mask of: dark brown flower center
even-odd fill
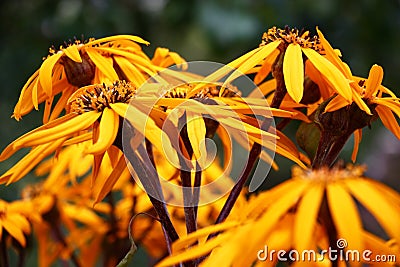
[[[69,103],[70,108],[70,112],[75,112],[81,114],[85,112],[91,111],[95,110],[100,112],[104,110],[104,108],[109,107],[111,103],[129,103],[129,102],[135,94],[137,88],[127,82],[123,81],[118,81],[111,85],[105,85],[107,84],[88,86],[80,89]]]
[[[90,85],[95,75],[95,65],[88,55],[89,54],[80,52],[82,60],[82,62],[76,62],[71,59],[67,55],[62,56],[61,60],[61,64],[63,64],[67,79],[69,83],[77,87],[81,87],[85,86]]]

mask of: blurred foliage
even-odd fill
[[[0,91],[0,119],[2,123],[0,134],[0,148],[2,149],[15,138],[41,123],[41,112],[34,112],[25,117],[18,123],[10,117],[13,107],[17,100],[20,90],[29,77],[40,65],[50,46],[58,46],[69,39],[94,37],[98,38],[110,35],[123,34],[138,35],[152,43],[145,50],[150,56],[157,46],[167,47],[179,53],[189,61],[196,60],[205,60],[226,63],[259,45],[263,31],[275,25],[281,27],[288,25],[292,27],[305,28],[315,33],[315,27],[318,26],[333,46],[341,50],[345,61],[351,66],[353,73],[366,77],[370,66],[375,63],[380,64],[385,70],[384,84],[399,94],[400,76],[397,72],[400,68],[400,2],[395,0],[382,1],[376,0],[351,1],[345,0],[332,1],[328,0],[294,0],[290,1],[274,0],[267,1],[247,0],[190,1],[182,0],[63,0],[59,1],[45,0],[3,0],[0,4],[0,62],[1,66],[0,79],[2,87]],[[375,140],[366,129],[359,157],[361,162],[365,161],[369,162],[374,175],[387,177],[377,177],[398,188],[398,183],[394,179],[398,172],[399,146],[392,142],[393,137],[375,132]],[[0,188],[1,197],[7,199],[15,198],[18,190],[24,184]],[[278,159],[281,169],[280,176],[288,177],[292,163],[284,159]],[[384,167],[385,161],[377,163],[378,153],[391,155],[392,165]],[[271,176],[267,181],[269,187],[277,183],[277,173],[272,171]],[[12,161],[1,162],[0,169],[2,173],[12,165]],[[371,148],[376,153],[375,157],[367,157]],[[351,153],[352,141],[344,153]],[[380,141],[384,137],[385,145]]]

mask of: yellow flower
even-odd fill
[[[363,105],[358,105],[360,109],[371,115],[378,115],[382,122],[396,137],[400,139],[400,129],[396,119],[393,113],[398,117],[400,117],[400,99],[390,90],[382,85],[382,82],[384,73],[382,67],[375,64],[371,68],[367,79],[357,77],[353,77],[354,83],[353,81],[352,86],[365,104]],[[328,104],[325,110],[327,112],[332,112],[348,105],[338,95]],[[369,111],[372,110],[372,113]]]
[[[361,253],[368,248],[375,255],[380,254],[395,255],[398,264],[400,251],[372,233],[364,229],[357,204],[362,205],[377,221],[390,239],[392,244],[398,242],[400,235],[400,229],[397,224],[400,219],[400,194],[380,183],[363,177],[363,168],[359,166],[349,166],[344,169],[337,167],[332,169],[304,170],[298,167],[293,168],[293,178],[268,191],[250,199],[246,205],[239,209],[234,209],[232,214],[225,223],[204,228],[185,237],[173,244],[173,253],[156,266],[170,266],[189,259],[193,259],[209,255],[200,266],[251,266],[258,261],[256,253],[266,245],[272,248],[283,249],[287,251],[294,249],[301,253],[305,250],[313,250],[317,253],[321,249],[335,248],[337,240],[342,239],[348,241],[344,251],[357,251]],[[363,259],[359,262],[349,260],[350,266],[360,266]],[[212,239],[206,240],[207,235],[220,232],[220,234]],[[295,265],[310,266],[310,262],[294,262]],[[197,240],[200,245],[188,247]],[[272,262],[264,262],[265,266],[271,266]]]
[[[36,213],[35,207],[28,202],[18,200],[10,203],[4,200],[0,199],[0,238],[1,242],[5,242],[5,238],[6,234],[8,234],[19,243],[22,247],[26,247],[26,240],[25,236],[31,233],[31,226],[29,220],[30,216],[38,215]]]
[[[173,65],[181,66],[185,66],[187,64],[184,58],[182,58],[179,54],[175,52],[171,52],[168,48],[158,47],[157,47],[151,60],[151,62],[156,66],[154,67],[161,71],[165,68],[167,68]]]
[[[229,73],[234,69],[238,69],[225,82],[229,82],[243,73],[257,73],[255,77],[255,83],[259,84],[269,73],[275,69],[281,69],[282,73],[277,73],[273,75],[284,75],[274,79],[283,79],[289,96],[298,103],[302,100],[304,92],[304,83],[305,75],[308,75],[311,66],[315,70],[326,84],[350,103],[352,102],[352,92],[349,83],[343,74],[325,55],[325,45],[320,41],[320,37],[315,36],[311,37],[308,31],[301,31],[287,27],[283,29],[272,27],[262,36],[262,41],[259,47],[234,60],[209,77],[208,79],[219,78]],[[327,88],[320,87],[321,95],[325,95],[331,92],[321,92]],[[304,64],[303,54],[307,60]],[[259,67],[255,66],[262,65]]]
[[[153,75],[155,72],[149,59],[143,52],[137,43],[149,45],[149,43],[137,36],[123,35],[117,35],[96,40],[92,38],[85,42],[78,40],[62,46],[58,49],[50,48],[50,54],[44,61],[41,66],[28,80],[21,92],[18,102],[15,106],[13,116],[18,120],[34,108],[37,110],[39,104],[46,101],[43,122],[57,118],[64,108],[68,99],[75,90],[83,86],[105,82],[109,83],[119,79],[124,79],[130,81],[136,86],[142,84],[148,77]],[[62,94],[57,103],[53,104],[54,96]]]
[[[85,154],[93,154],[95,158],[94,169],[100,166],[103,156],[113,145],[118,133],[122,121],[120,117],[125,118],[144,136],[152,142],[154,146],[162,151],[163,146],[170,159],[174,157],[174,151],[169,143],[165,133],[158,128],[152,118],[148,116],[129,104],[135,93],[136,88],[128,83],[124,82],[117,82],[112,85],[93,85],[81,88],[72,95],[68,104],[68,113],[64,116],[54,120],[35,129],[17,139],[4,149],[0,157],[1,160],[5,160],[18,150],[25,147],[32,147],[31,151],[21,160],[4,174],[0,178],[0,183],[10,183],[16,181],[21,178],[42,160],[63,146],[80,143],[88,140],[92,140],[93,144],[84,151]],[[114,162],[123,161],[123,159],[115,157]]]
[[[258,116],[264,116],[265,119],[270,119],[271,116],[297,118],[297,114],[278,109],[266,107],[265,99],[249,97],[241,97],[241,93],[233,86],[223,87],[219,84],[207,83],[207,79],[204,83],[190,83],[181,85],[164,92],[163,98],[156,104],[168,106],[170,110],[186,110],[186,115],[188,136],[194,151],[196,158],[200,157],[205,148],[198,147],[199,142],[206,136],[211,139],[215,132],[222,141],[225,150],[224,153],[228,160],[232,152],[230,149],[231,145],[229,135],[232,135],[239,144],[247,149],[254,143],[259,143],[267,149],[273,151],[305,167],[303,161],[308,162],[307,158],[299,152],[294,144],[282,133],[273,127],[267,131],[260,130],[261,125],[261,121],[253,117]],[[272,165],[277,170],[277,166],[266,152],[262,150],[261,158]],[[195,120],[197,114],[206,114],[210,116],[203,116],[203,120]],[[199,102],[207,103],[208,100],[209,105],[204,106],[204,112],[200,108]],[[201,91],[196,87],[201,84]],[[272,138],[275,133],[277,138]],[[225,157],[225,163],[229,162]]]
[[[354,76],[349,71],[347,75],[350,81],[352,79],[351,85],[353,92],[353,99],[359,109],[369,115],[371,122],[375,117],[379,117],[385,127],[391,131],[396,137],[400,139],[400,128],[395,116],[400,117],[400,100],[392,91],[382,85],[382,82],[384,73],[382,67],[375,64],[371,68],[367,79]],[[331,100],[325,108],[325,112],[334,112],[343,108],[349,108],[348,104],[342,97],[338,95]],[[357,155],[359,144],[362,138],[362,128],[354,131],[354,147],[352,156],[352,160],[355,161]]]

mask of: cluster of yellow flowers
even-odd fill
[[[38,244],[39,266],[51,266],[57,261],[70,262],[76,266],[95,266],[101,262],[106,266],[127,266],[138,245],[144,247],[157,266],[274,266],[280,262],[296,266],[362,266],[396,266],[400,264],[400,195],[385,185],[363,176],[364,168],[356,165],[344,165],[337,157],[350,136],[354,134],[353,164],[355,162],[363,128],[378,119],[400,140],[400,128],[396,118],[400,116],[400,99],[390,90],[382,85],[383,68],[373,64],[367,78],[354,76],[338,50],[332,47],[318,28],[314,37],[308,31],[273,27],[264,34],[258,47],[206,75],[195,73],[181,56],[164,48],[156,48],[151,59],[142,49],[148,42],[136,36],[122,35],[85,41],[77,40],[58,49],[52,48],[39,69],[26,81],[12,115],[18,120],[31,111],[43,107],[43,125],[19,137],[5,148],[0,155],[0,161],[6,160],[23,148],[30,149],[28,153],[0,177],[0,183],[7,185],[18,181],[32,171],[44,178],[24,189],[19,200],[9,202],[0,199],[0,266],[9,266],[7,248],[14,247],[23,263],[28,239],[35,238]],[[269,190],[255,193],[247,185],[259,158],[279,170],[271,154],[276,153],[295,162],[291,178]],[[375,218],[384,233],[383,237],[367,229],[361,215],[360,207]],[[234,152],[233,139],[248,150],[248,158],[243,163],[230,161]],[[245,97],[236,82],[241,77],[251,79],[256,88]],[[286,125],[300,120],[295,141],[284,134]],[[243,169],[237,182],[229,178],[232,163]],[[221,151],[215,156],[207,144],[207,138],[220,143]],[[315,259],[292,258],[293,252],[300,254],[313,251]],[[356,259],[342,256],[370,250],[369,256]],[[377,262],[377,256],[385,256],[386,262]],[[271,251],[283,252],[276,256]]]

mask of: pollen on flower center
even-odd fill
[[[312,36],[311,38],[309,31],[299,30],[295,28],[291,28],[287,26],[283,29],[275,27],[268,29],[268,31],[263,34],[261,46],[272,42],[278,40],[282,40],[284,46],[291,44],[298,44],[304,48],[310,48],[316,51],[321,54],[323,54],[324,50],[318,37],[319,36]]]
[[[71,98],[69,105],[69,111],[81,114],[85,112],[92,111],[103,111],[105,107],[110,107],[110,104],[115,103],[128,103],[134,95],[136,91],[136,87],[135,87],[130,83],[123,81],[118,81],[111,85],[101,84],[103,85],[93,85],[82,88],[75,93]]]
[[[337,181],[342,179],[351,178],[361,177],[366,169],[365,166],[356,165],[356,166],[350,164],[343,168],[339,167],[335,167],[331,169],[327,168],[322,168],[314,170],[310,169],[305,170],[297,166],[293,167],[292,172],[292,176],[293,178],[310,180],[322,182],[330,182]]]

